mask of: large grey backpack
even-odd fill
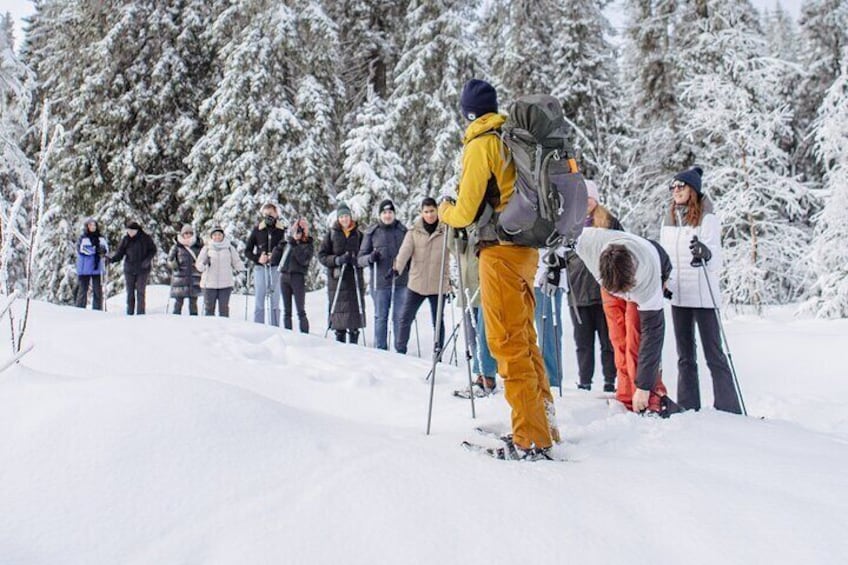
[[[587,210],[587,189],[582,174],[578,172],[576,162],[566,138],[567,130],[560,101],[550,95],[529,95],[518,98],[511,106],[508,117],[501,129],[501,137],[510,154],[508,158],[514,162],[517,172],[514,193],[497,220],[498,238],[519,245],[538,248],[551,247],[575,241],[582,231]]]

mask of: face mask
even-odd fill
[[[272,216],[265,216],[264,220],[267,226],[271,227],[275,226],[277,222],[277,218]]]

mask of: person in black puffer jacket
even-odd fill
[[[282,250],[285,244],[285,227],[279,219],[279,212],[277,206],[272,203],[266,203],[260,210],[263,219],[259,223],[252,231],[246,242],[245,254],[246,258],[254,263],[254,321],[258,323],[265,323],[266,293],[270,292],[271,311],[269,315],[271,324],[279,327],[279,307],[281,291],[280,284],[280,277],[275,275],[282,256]]]
[[[144,232],[137,221],[129,220],[126,224],[127,234],[123,237],[115,254],[106,258],[111,262],[124,261],[123,269],[125,277],[127,297],[127,315],[135,314],[140,315],[145,314],[145,299],[146,287],[152,266],[152,262],[157,250],[152,238]]]
[[[181,315],[184,301],[188,297],[189,305],[189,314],[193,316],[198,315],[198,297],[201,293],[200,282],[202,273],[194,266],[202,248],[200,240],[195,236],[194,229],[189,225],[183,225],[174,245],[171,249],[168,257],[169,265],[172,271],[171,278],[170,296],[174,299],[173,314]]]
[[[381,202],[379,210],[380,221],[366,230],[359,252],[358,263],[360,267],[371,267],[371,292],[374,303],[375,315],[374,344],[377,349],[388,350],[388,320],[390,308],[392,312],[392,324],[395,337],[399,332],[404,300],[408,278],[408,271],[395,277],[392,268],[408,229],[396,219],[394,205],[391,200],[386,199]]]
[[[358,342],[360,328],[365,327],[365,320],[361,314],[364,310],[364,304],[361,300],[364,294],[363,269],[357,265],[356,259],[363,237],[362,233],[351,216],[351,209],[343,202],[337,209],[337,221],[326,235],[319,251],[319,260],[328,270],[328,289],[330,304],[329,326],[335,331],[337,341],[344,342],[347,334],[349,344]],[[333,303],[337,287],[339,290],[335,305]],[[356,282],[360,283],[357,291]]]
[[[279,268],[280,271],[284,313],[283,320],[285,329],[292,330],[292,299],[294,299],[299,321],[299,329],[301,333],[309,333],[309,324],[305,308],[306,277],[314,252],[314,242],[308,231],[308,225],[305,218],[301,218],[296,222],[292,224],[287,232],[286,245]]]

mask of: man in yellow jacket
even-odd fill
[[[472,78],[464,87],[461,98],[462,114],[471,122],[465,131],[462,171],[456,202],[443,201],[439,209],[439,218],[451,227],[476,229],[479,241],[479,259],[481,298],[488,343],[505,385],[505,396],[512,409],[513,442],[521,455],[537,456],[545,453],[559,437],[555,417],[553,399],[538,345],[534,322],[535,299],[533,282],[539,254],[536,249],[498,242],[493,212],[502,212],[513,193],[517,170],[511,162],[504,166],[504,149],[497,133],[506,118],[498,113],[497,93],[490,83]]]

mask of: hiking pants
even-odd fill
[[[229,317],[229,302],[233,287],[225,287],[227,288],[213,289],[208,288],[204,289],[204,308],[206,316],[214,316],[217,302],[219,317]]]
[[[616,365],[603,305],[599,303],[587,306],[577,306],[580,317],[579,322],[573,308],[569,308],[573,327],[573,334],[576,347],[579,375],[579,381],[581,385],[591,385],[595,369],[595,337],[596,333],[600,344],[602,369],[605,384],[614,385],[616,378]]]
[[[291,330],[293,327],[293,321],[292,300],[296,308],[299,322],[299,331],[302,333],[309,333],[309,324],[305,308],[305,294],[306,290],[305,281],[305,275],[301,273],[285,273],[281,275],[281,283],[284,314],[284,328]]]
[[[640,319],[637,304],[612,295],[601,289],[603,305],[614,353],[615,363],[618,373],[616,398],[626,406],[628,410],[632,410],[632,397],[636,390],[635,383],[639,358],[640,336]],[[666,389],[659,374],[656,383],[651,391],[648,410],[654,412],[660,411],[660,398],[666,395]]]
[[[125,273],[125,279],[127,298],[127,314],[132,315],[136,314],[141,315],[145,314],[145,307],[146,303],[145,298],[146,288],[149,272],[141,272],[137,274]]]
[[[472,356],[472,372],[476,375],[481,375],[491,378],[495,378],[497,374],[497,364],[495,360],[492,356],[487,342],[485,326],[482,309],[477,307],[471,307],[471,314],[465,311],[465,322],[469,330],[470,347]],[[474,316],[474,323],[471,322],[471,316]]]
[[[479,270],[483,312],[488,344],[504,381],[505,397],[512,410],[511,418],[515,445],[521,448],[537,447],[546,448],[552,445],[551,432],[545,410],[546,401],[553,405],[553,399],[538,344],[534,323],[535,300],[533,282],[538,260],[538,253],[535,249],[516,246],[495,245],[479,250]]]
[[[79,278],[79,286],[77,291],[76,306],[82,308],[86,308],[87,302],[87,298],[89,286],[92,288],[92,306],[94,310],[102,310],[103,299],[102,292],[101,275],[82,275],[77,278]]]
[[[718,410],[741,414],[741,409],[731,371],[722,347],[716,309],[708,308],[693,308],[672,306],[672,316],[678,355],[678,404],[685,409],[700,409],[701,404],[697,361],[696,357],[695,326],[697,324],[705,356],[712,378],[714,397],[714,407]]]
[[[563,376],[561,351],[562,349],[562,319],[561,315],[562,301],[562,289],[558,288],[553,298],[546,296],[539,287],[534,289],[536,302],[535,313],[535,320],[537,332],[543,341],[539,344],[550,386],[559,387]],[[554,300],[556,305],[556,321],[554,317]]]
[[[421,295],[407,288],[404,295],[403,306],[403,312],[398,332],[396,336],[395,345],[395,350],[399,353],[406,353],[412,325],[416,317],[418,310],[425,300],[429,301],[432,323],[435,332],[439,295]],[[442,322],[440,328],[439,351],[441,350],[446,338],[445,333],[444,316],[442,316]],[[443,300],[442,304],[443,312],[445,300]]]
[[[184,302],[186,298],[188,299],[189,307],[189,314],[193,316],[198,314],[198,297],[179,297],[174,298],[174,303],[173,314],[177,315],[181,315],[183,307]]]

